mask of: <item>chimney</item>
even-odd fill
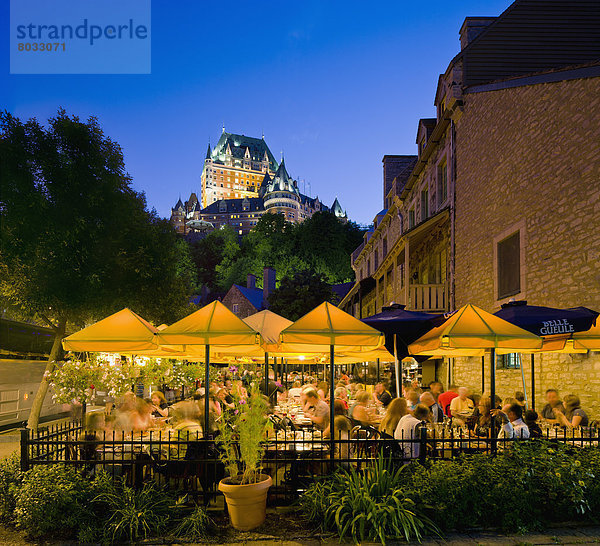
[[[256,287],[256,277],[252,274],[248,274],[247,277],[247,288],[250,289],[255,289]]]
[[[268,309],[268,299],[271,294],[274,290],[276,285],[276,270],[270,267],[265,267],[263,271],[263,307]]]
[[[469,44],[489,25],[497,18],[495,17],[466,17],[459,31],[461,47],[461,51]]]

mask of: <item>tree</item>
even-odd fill
[[[48,387],[48,380],[60,355],[61,343],[69,323],[79,325],[128,306],[158,322],[174,320],[183,314],[191,291],[191,261],[186,247],[178,243],[176,235],[166,222],[147,210],[144,195],[133,190],[130,177],[125,170],[121,148],[104,134],[97,120],[93,117],[84,122],[60,109],[44,128],[35,118],[24,123],[7,112],[0,113],[0,220],[0,295],[32,316],[38,317],[53,328],[56,334],[44,376],[33,403],[29,426],[35,429]]]
[[[275,313],[279,314],[293,321],[299,318],[325,301],[333,302],[335,296],[329,284],[323,280],[322,276],[311,271],[304,270],[296,272],[293,276],[282,279],[278,288],[274,290],[269,299],[269,309]]]

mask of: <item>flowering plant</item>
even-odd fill
[[[260,465],[264,452],[264,442],[267,432],[271,425],[268,415],[269,405],[268,401],[260,392],[256,384],[251,389],[247,400],[236,400],[236,410],[223,412],[222,417],[218,422],[219,435],[216,442],[221,446],[220,457],[227,471],[232,482],[241,484],[258,483],[260,474]]]

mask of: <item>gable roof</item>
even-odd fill
[[[257,310],[261,310],[263,305],[263,290],[256,288],[248,288],[240,285],[234,284],[233,286],[237,288],[240,292]]]
[[[570,66],[585,64],[600,58],[600,2],[596,0],[517,0],[476,36],[452,61],[451,65],[462,58],[463,66],[463,85],[468,86]]]

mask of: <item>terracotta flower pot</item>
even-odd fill
[[[230,519],[233,526],[236,530],[247,531],[253,529],[261,525],[264,521],[266,517],[266,503],[268,490],[272,484],[272,478],[266,475],[260,474],[261,481],[257,483],[240,485],[233,483],[230,478],[223,479],[219,484],[219,489],[224,495],[227,503]]]

